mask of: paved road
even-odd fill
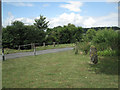
[[[33,56],[35,54],[32,52],[24,52],[20,53],[16,53],[10,54],[5,55],[5,58],[6,60],[9,59],[17,58],[27,56]],[[44,50],[36,51],[36,55],[44,54],[51,53],[59,52],[68,50],[72,50],[74,48],[70,47],[72,48],[66,48],[52,49]]]

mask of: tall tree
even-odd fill
[[[46,17],[45,17],[41,15],[40,14],[40,18],[39,19],[35,19],[35,21],[34,25],[39,29],[44,31],[45,30],[49,27],[48,26],[49,21],[46,21]]]

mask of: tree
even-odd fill
[[[46,21],[46,17],[45,17],[41,15],[40,14],[40,18],[39,19],[35,19],[35,23],[34,24],[36,28],[37,31],[38,29],[38,33],[36,33],[37,38],[36,39],[38,43],[42,43],[46,41],[45,40],[46,35],[45,30],[47,30],[49,21]]]
[[[36,36],[37,38],[36,34],[38,33],[38,30],[36,30],[34,25],[26,25],[28,26],[23,26],[25,27],[24,32],[25,30],[24,37],[24,44],[28,44],[37,42],[36,39],[37,41]]]
[[[14,21],[11,26],[8,26],[5,28],[3,28],[2,36],[3,34],[2,39],[3,43],[3,47],[15,48],[16,45],[22,45],[24,40],[24,24],[22,22],[18,21]]]
[[[77,29],[74,36],[75,36],[76,41],[79,42],[80,42],[83,36],[83,31],[82,27],[77,27]]]
[[[49,21],[46,21],[46,17],[45,17],[41,15],[40,14],[40,18],[39,19],[35,19],[35,23],[34,24],[39,30],[43,30],[43,31],[47,29],[48,27],[48,25]]]
[[[87,41],[92,41],[93,37],[96,35],[96,31],[93,29],[88,29],[88,31],[86,33],[86,37],[85,37]]]

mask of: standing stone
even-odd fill
[[[95,46],[91,46],[90,49],[90,53],[91,61],[95,64],[97,64],[98,60],[97,49],[96,50]]]

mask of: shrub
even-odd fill
[[[114,50],[105,50],[103,51],[98,51],[98,55],[101,56],[117,56],[118,51]]]
[[[89,42],[79,42],[78,46],[79,50],[81,50],[86,54],[89,52],[90,46],[91,43]]]
[[[113,50],[117,49],[118,45],[118,33],[111,29],[105,29],[97,31],[96,36],[95,35],[92,41],[94,45],[97,45],[95,46],[99,49],[97,50],[104,50],[110,48]]]

